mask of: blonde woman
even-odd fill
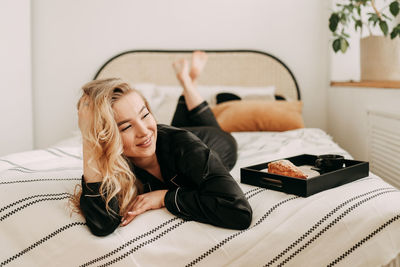
[[[193,220],[218,226],[235,229],[244,229],[250,226],[252,215],[252,210],[242,191],[229,173],[236,161],[236,142],[230,134],[221,130],[207,103],[201,97],[196,90],[196,81],[208,57],[204,52],[195,52],[192,57],[191,70],[186,60],[181,60],[174,63],[177,76],[183,88],[183,94],[179,100],[171,126],[157,124],[148,104],[141,94],[120,79],[95,80],[83,86],[83,94],[78,103],[79,126],[83,137],[83,167],[82,190],[75,195],[75,203],[85,217],[88,227],[94,235],[103,236],[110,234],[119,226],[126,226],[137,216],[149,210],[165,207],[170,213],[187,220]]]

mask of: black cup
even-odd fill
[[[316,161],[315,162],[315,167],[324,171],[331,171],[339,169],[343,167],[344,161],[344,157],[340,155],[332,154],[325,154],[323,155],[319,155]]]

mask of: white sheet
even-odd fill
[[[249,229],[242,231],[229,230],[191,221],[187,221],[174,217],[165,209],[150,211],[138,217],[127,226],[118,228],[114,233],[106,237],[96,237],[90,234],[80,215],[70,213],[67,203],[69,195],[80,181],[82,170],[81,149],[78,141],[74,139],[44,150],[29,151],[0,158],[0,266],[196,266],[379,266],[395,262],[400,250],[400,192],[371,173],[369,177],[305,198],[243,184],[241,186],[253,209],[253,221]],[[240,167],[304,153],[312,154],[335,153],[350,158],[348,154],[335,144],[327,134],[317,129],[302,129],[280,133],[273,132],[233,133],[239,144],[239,159],[231,174],[240,182]]]

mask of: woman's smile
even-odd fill
[[[137,146],[142,148],[146,148],[150,146],[152,143],[153,133],[151,133],[145,140],[145,141],[136,145]]]

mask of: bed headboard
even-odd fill
[[[200,85],[253,86],[261,87],[274,85],[276,88],[276,94],[283,96],[287,99],[300,100],[300,93],[297,82],[293,74],[287,66],[280,60],[274,56],[264,52],[249,50],[204,50],[208,55],[208,62],[198,82]],[[179,85],[172,67],[172,63],[179,58],[183,57],[189,59],[193,50],[177,51],[179,50],[132,50],[116,55],[106,62],[95,75],[94,79],[108,78],[115,77],[121,78],[132,84],[143,83],[150,83],[162,85]]]

